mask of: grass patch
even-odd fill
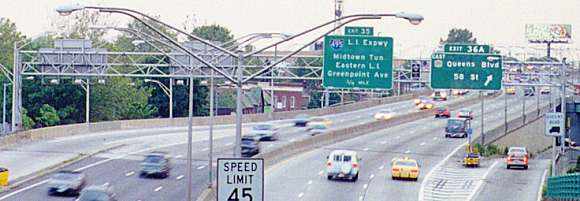
[[[477,151],[478,149],[481,156],[487,157],[497,155],[504,155],[505,149],[503,150],[499,147],[495,145],[488,145],[482,146],[481,144],[477,143],[474,146],[474,147]]]

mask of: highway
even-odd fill
[[[88,182],[93,183],[93,176],[99,177],[94,179],[96,184],[109,182],[122,189],[134,186],[131,180],[136,179],[140,181],[135,175],[130,173],[138,170],[138,166],[143,154],[155,150],[168,151],[174,158],[174,169],[172,173],[173,180],[158,180],[164,185],[158,184],[166,189],[183,179],[185,172],[185,160],[187,143],[183,140],[187,137],[185,128],[160,128],[162,129],[141,130],[90,134],[27,144],[20,147],[2,149],[5,154],[11,154],[11,157],[2,157],[2,160],[20,160],[28,158],[34,161],[40,154],[46,163],[56,163],[78,154],[87,152],[98,147],[121,145],[121,147],[82,161],[73,167],[69,167],[65,169],[75,169],[80,168],[89,175]],[[415,111],[414,103],[410,100],[378,106],[355,111],[325,116],[334,122],[333,130],[372,121],[372,115],[377,111],[384,108],[388,108],[399,114],[403,114]],[[193,140],[194,152],[194,179],[196,195],[204,189],[208,179],[207,162],[208,147],[207,130],[203,127],[196,127]],[[233,125],[217,126],[214,135],[214,157],[230,157],[232,152],[234,140],[233,135],[234,131]],[[60,198],[47,198],[45,193],[38,193],[33,191],[42,191],[46,190],[40,183],[45,180],[42,178],[24,186],[24,188],[0,195],[0,200],[48,200]],[[278,145],[310,136],[304,134],[304,128],[296,128],[291,126],[291,119],[273,122],[283,127],[278,141],[261,143],[263,151],[274,148]],[[447,104],[466,98],[467,97],[458,97],[442,103]],[[148,194],[132,194],[141,197],[142,200],[150,200]],[[248,132],[253,124],[244,124],[244,132]],[[119,192],[123,200],[129,195]],[[185,193],[174,192],[175,196],[180,197]],[[129,179],[126,183],[118,178]],[[111,170],[115,170],[116,174],[111,174]],[[90,165],[83,169],[83,164]],[[61,147],[67,147],[66,151]],[[177,189],[178,192],[184,189]],[[25,162],[22,166],[26,166]]]
[[[443,133],[445,120],[439,119],[425,118],[331,145],[327,146],[304,153],[278,164],[266,172],[266,200],[391,200],[404,201],[419,200],[418,195],[422,193],[436,196],[423,196],[422,200],[468,200],[474,198],[485,200],[498,200],[488,199],[487,194],[477,194],[478,186],[484,185],[485,175],[490,175],[493,166],[504,167],[500,159],[487,160],[480,169],[465,169],[457,164],[462,154],[452,154],[467,141],[463,139],[445,139]],[[360,163],[361,171],[357,182],[326,180],[325,167],[326,156],[334,149],[357,150],[363,159]],[[392,158],[406,156],[419,160],[421,167],[421,174],[418,181],[395,181],[390,178],[390,162]],[[528,178],[527,183],[517,186],[505,185],[486,188],[491,190],[495,189],[497,197],[508,198],[500,200],[524,200],[516,194],[512,194],[514,188],[520,188],[525,187],[522,192],[537,192],[539,176],[533,171],[522,171],[512,177],[524,176]],[[499,97],[492,101],[488,101],[485,120],[487,126],[493,126],[503,123],[503,97]],[[425,177],[439,163],[443,164],[430,176],[434,180],[443,175],[448,179],[454,178],[465,183],[457,189],[457,185],[439,185],[429,182],[422,188]],[[478,135],[480,122],[479,103],[470,107],[475,111],[475,119],[472,125],[475,129],[474,133]],[[522,114],[520,107],[510,107],[509,114],[510,119]],[[520,100],[515,96],[509,96],[507,105],[516,105]],[[442,159],[450,158],[447,162],[441,163]],[[535,100],[535,96],[527,99]],[[534,167],[540,169],[546,166]],[[536,108],[526,107],[531,110]]]

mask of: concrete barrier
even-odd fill
[[[0,138],[0,146],[4,146],[31,141],[91,133],[121,130],[141,129],[146,128],[175,127],[183,127],[187,126],[187,118],[174,118],[172,119],[164,118],[162,119],[121,120],[119,121],[99,122],[87,124],[75,124],[56,126],[22,131],[6,136]],[[388,97],[359,102],[347,105],[317,109],[304,110],[280,112],[269,114],[262,113],[258,114],[248,114],[243,116],[243,123],[268,121],[273,119],[275,120],[290,119],[299,114],[308,114],[312,116],[316,116],[340,113],[401,101],[410,100],[421,95],[430,94],[429,90],[413,94]],[[235,115],[228,115],[226,116],[216,116],[214,119],[214,125],[227,124],[231,124],[235,123]],[[193,125],[208,125],[209,117],[193,117]]]
[[[384,121],[375,121],[364,124],[342,129],[331,131],[322,135],[318,135],[283,145],[275,149],[253,156],[256,158],[264,158],[264,168],[266,169],[279,162],[289,158],[292,156],[306,151],[315,149],[323,146],[340,142],[349,139],[364,135],[398,125],[414,121],[418,119],[430,117],[432,116],[432,109],[428,110],[418,111],[403,115]],[[462,101],[447,105],[450,110],[459,109],[480,102],[479,97],[472,97]],[[214,191],[215,185],[213,187],[205,191],[198,197],[197,201],[214,201],[216,192]],[[487,97],[485,99],[497,98],[497,94],[493,96]]]

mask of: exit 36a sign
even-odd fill
[[[466,53],[485,54],[489,54],[491,49],[489,45],[466,44],[445,44],[444,47],[444,52],[447,53]]]
[[[434,89],[467,89],[490,90],[501,90],[502,72],[502,59],[501,55],[485,54],[471,54],[449,53],[434,53],[432,56],[431,83],[431,87]]]

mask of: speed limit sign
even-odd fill
[[[217,185],[217,201],[263,201],[264,193],[263,189],[264,185],[264,178],[263,159],[255,158],[218,158]]]

